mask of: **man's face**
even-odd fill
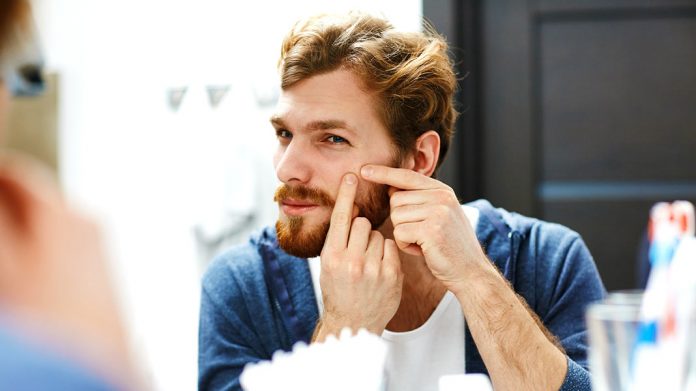
[[[274,164],[277,176],[282,183],[276,192],[275,199],[279,204],[279,219],[276,224],[279,244],[287,253],[304,258],[318,256],[322,249],[328,228],[334,201],[343,175],[349,172],[358,173],[362,166],[369,163],[397,166],[395,148],[387,130],[376,115],[374,98],[362,89],[358,79],[349,70],[338,70],[308,78],[284,90],[280,97],[276,111],[271,120],[279,140],[278,148],[274,156]],[[360,180],[355,202],[360,216],[368,217],[374,228],[380,227],[389,214],[389,199],[387,187]]]

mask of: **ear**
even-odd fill
[[[0,223],[4,227],[11,226],[16,232],[27,228],[29,222],[31,210],[31,206],[33,202],[32,192],[27,189],[26,184],[21,182],[17,176],[5,169],[0,169]]]
[[[0,157],[0,224],[11,225],[16,233],[26,229],[34,223],[33,219],[47,206],[55,208],[63,205],[63,201],[53,177],[51,173],[39,163],[30,158],[15,153],[5,152]]]
[[[440,147],[440,138],[438,133],[432,130],[429,130],[419,136],[415,143],[412,158],[413,170],[429,177],[434,173],[438,163]]]
[[[0,295],[5,299],[8,293],[12,293],[13,281],[20,274],[22,269],[27,267],[22,251],[26,247],[27,239],[31,233],[31,218],[33,199],[32,193],[22,181],[20,176],[10,167],[5,167],[0,161]]]

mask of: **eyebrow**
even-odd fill
[[[337,129],[343,129],[352,133],[356,132],[348,126],[345,121],[334,119],[328,119],[326,120],[320,120],[309,122],[304,128],[305,130],[310,131],[326,130]],[[270,121],[274,127],[279,128],[287,128],[287,126],[281,117],[277,115],[270,116]]]

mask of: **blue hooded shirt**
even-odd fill
[[[294,343],[300,341],[309,342],[319,317],[308,261],[289,255],[279,248],[273,228],[267,227],[250,239],[248,243],[230,249],[213,260],[203,279],[200,314],[199,343],[199,390],[241,390],[239,379],[245,364],[270,359],[276,350],[290,351]],[[592,257],[579,234],[565,227],[494,208],[484,199],[468,204],[481,212],[475,234],[491,260],[552,334],[556,336],[565,350],[568,361],[568,371],[560,390],[591,390],[587,361],[586,327],[583,315],[587,305],[604,297],[605,290]],[[486,367],[467,328],[465,332],[465,373],[487,373]]]

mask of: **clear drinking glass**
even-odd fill
[[[589,354],[588,356],[594,391],[628,391],[631,385],[631,360],[636,341],[636,334],[638,329],[642,291],[617,291],[609,294],[604,300],[590,305],[586,311],[586,319],[588,330]]]

